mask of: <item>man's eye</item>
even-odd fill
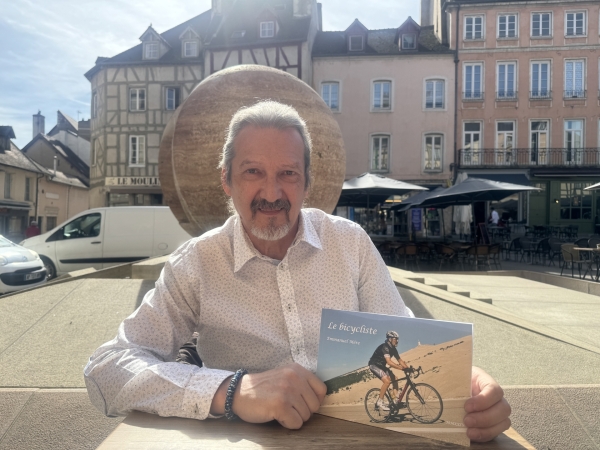
[[[257,169],[249,169],[248,168],[247,173],[251,174],[255,174],[259,172],[258,171]]]
[[[288,176],[292,176],[296,174],[295,173],[294,171],[284,171],[284,175]]]

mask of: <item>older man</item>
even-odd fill
[[[203,419],[224,413],[251,422],[278,421],[287,428],[299,428],[318,409],[325,395],[326,387],[315,375],[321,310],[327,308],[399,315],[413,315],[405,306],[382,260],[366,234],[356,224],[313,209],[301,209],[310,184],[310,138],[304,122],[293,108],[269,100],[238,111],[232,119],[222,156],[222,185],[236,212],[223,226],[187,242],[172,255],[155,286],[146,296],[140,307],[120,325],[117,337],[99,348],[85,368],[86,385],[92,402],[107,415],[124,414],[134,409],[163,415]],[[465,419],[471,439],[488,440],[509,427],[509,409],[499,386],[485,373],[474,368],[473,390],[476,395],[466,404],[468,414]],[[179,348],[194,332],[198,333],[197,349],[204,367],[173,362]]]

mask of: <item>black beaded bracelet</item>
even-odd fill
[[[245,369],[238,369],[235,373],[230,382],[227,391],[225,401],[225,405],[224,409],[225,411],[225,415],[228,420],[235,420],[239,417],[232,412],[233,398],[236,389],[238,384],[242,377],[249,372]]]

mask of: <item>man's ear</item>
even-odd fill
[[[225,168],[222,168],[221,177],[221,182],[224,192],[225,190],[226,195],[231,196],[230,186],[228,185],[227,180],[227,172]]]

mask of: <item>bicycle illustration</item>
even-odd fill
[[[364,401],[366,412],[373,422],[381,423],[390,421],[393,417],[397,416],[400,410],[407,408],[411,415],[418,421],[425,424],[431,424],[437,421],[441,417],[443,410],[443,402],[441,397],[437,390],[429,384],[423,383],[414,383],[413,379],[417,379],[423,372],[420,366],[416,369],[412,367],[403,370],[406,376],[397,381],[407,380],[404,387],[400,392],[396,401],[392,396],[392,384],[388,387],[385,396],[389,409],[388,411],[376,405],[380,394],[380,388],[374,388],[369,390],[366,395]],[[406,402],[401,401],[406,393]]]

